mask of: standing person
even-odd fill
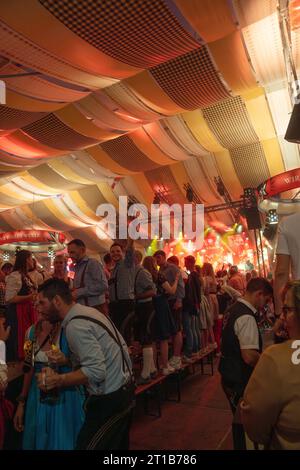
[[[191,360],[192,353],[198,353],[200,349],[198,330],[196,323],[196,318],[199,316],[202,290],[199,276],[195,268],[195,263],[196,261],[194,257],[190,255],[185,257],[185,266],[189,274],[185,284],[185,297],[183,301],[183,320],[185,336],[186,338],[184,350],[184,360],[188,362]]]
[[[291,279],[294,280],[300,279],[300,239],[299,235],[300,231],[300,213],[296,213],[294,214],[283,218],[280,223],[278,229],[278,238],[276,252],[276,265],[274,277],[274,290],[275,312],[276,317],[280,317],[282,309],[282,299],[281,294],[291,275]]]
[[[6,306],[5,294],[6,290],[6,276],[10,274],[11,273],[13,269],[13,265],[8,262],[3,264],[0,271],[0,317],[5,316]]]
[[[76,440],[84,421],[84,413],[83,409],[84,393],[82,387],[70,387],[62,389],[53,396],[42,396],[37,385],[36,375],[51,362],[59,373],[67,373],[71,371],[69,355],[70,354],[65,334],[61,328],[61,322],[51,323],[40,315],[39,321],[30,327],[26,334],[25,348],[27,352],[25,362],[26,366],[21,393],[17,399],[18,404],[14,419],[14,426],[17,432],[23,432],[23,442],[22,449],[27,450],[73,450],[76,444]],[[53,350],[57,351],[53,358]]]
[[[4,316],[5,312],[6,301],[5,300],[5,292],[6,290],[5,275],[1,268],[0,273],[0,317]]]
[[[153,299],[155,310],[155,321],[156,339],[159,340],[160,346],[160,363],[163,375],[168,375],[175,372],[175,369],[169,363],[169,339],[174,336],[176,332],[176,328],[174,320],[174,317],[171,312],[168,300],[168,295],[175,295],[177,288],[180,272],[177,273],[174,283],[171,286],[163,274],[157,269],[157,264],[155,258],[151,256],[146,256],[143,261],[143,266],[151,275],[157,291],[157,295]]]
[[[8,304],[6,314],[7,325],[11,326],[11,333],[7,342],[7,360],[12,361],[23,360],[24,356],[24,352],[23,347],[25,334],[27,330],[36,320],[36,314],[33,303],[36,296],[36,287],[33,283],[28,274],[29,270],[33,268],[33,260],[31,252],[26,250],[21,250],[17,252],[13,272],[6,277],[6,290],[5,299]]]
[[[154,309],[153,298],[156,294],[156,288],[151,275],[141,264],[143,256],[141,252],[135,249],[135,257],[136,271],[134,284],[135,300],[135,340],[140,342],[142,346],[143,356],[143,366],[138,383],[141,384],[149,383],[153,375],[157,373],[157,370],[155,365],[153,344],[155,336],[154,327],[155,310]]]
[[[202,273],[204,281],[204,292],[207,299],[209,303],[210,309],[212,316],[213,327],[209,331],[211,338],[212,345],[219,350],[220,348],[220,335],[217,339],[215,334],[218,330],[219,308],[217,297],[217,283],[214,272],[213,267],[211,263],[204,263],[202,270]],[[218,341],[215,340],[218,339]]]
[[[182,332],[182,302],[185,295],[184,283],[180,274],[175,295],[170,295],[168,299],[169,304],[172,315],[173,315],[176,331],[173,337],[173,355],[169,362],[171,366],[177,370],[181,368],[181,357],[183,341]],[[162,250],[157,250],[154,254],[157,264],[160,268],[161,273],[169,283],[171,286],[175,281],[180,271],[178,267],[166,261],[166,253]]]
[[[104,267],[104,271],[107,278],[107,280],[109,280],[111,275],[111,272],[113,268],[113,261],[110,253],[106,253],[103,257]]]
[[[67,264],[67,260],[65,256],[66,255],[60,254],[55,257],[54,262],[54,270],[52,276],[54,278],[63,280],[68,283],[70,288],[72,289],[73,287],[73,283],[72,279],[68,276]]]
[[[262,349],[262,341],[257,322],[257,311],[265,305],[271,298],[273,294],[273,290],[270,284],[264,278],[256,278],[249,281],[244,297],[239,299],[229,308],[227,313],[224,318],[224,326],[222,334],[221,357],[219,367],[219,371],[222,377],[222,387],[228,399],[233,415],[235,414],[239,401],[242,396],[254,368],[260,356]],[[232,428],[234,447],[238,451],[246,448],[243,428],[240,423],[233,422]]]
[[[134,396],[131,363],[126,343],[109,318],[92,308],[75,303],[67,283],[61,280],[51,279],[39,287],[38,302],[40,312],[52,323],[61,319],[71,353],[73,372],[59,374],[48,368],[38,375],[38,385],[41,390],[48,391],[56,388],[61,389],[73,386],[84,385],[88,396],[85,405],[85,421],[78,437],[76,449],[81,450],[126,450],[129,446],[129,432]]]
[[[229,279],[227,283],[227,284],[236,290],[239,291],[242,296],[244,295],[246,288],[246,281],[242,275],[243,274],[240,274],[237,266],[231,266],[229,270]]]
[[[281,344],[268,347],[261,356],[247,385],[241,405],[242,420],[247,433],[253,441],[265,445],[268,449],[277,450],[299,450],[300,446],[300,385],[299,362],[300,318],[300,281],[289,282],[286,288],[286,293],[284,297],[284,304],[281,318],[288,333],[289,339]]]
[[[38,286],[42,284],[44,280],[43,276],[37,269],[37,262],[35,258],[32,259],[33,265],[33,267],[28,271],[28,275],[32,281],[34,285],[38,287]]]
[[[6,347],[5,343],[7,340],[10,333],[10,327],[5,327],[5,321],[2,317],[0,320],[0,395],[5,389],[7,385],[7,375],[6,354]]]
[[[134,284],[136,268],[134,257],[134,247],[133,240],[129,238],[127,242],[126,250],[124,255],[122,246],[118,243],[113,243],[110,248],[110,252],[114,265],[109,282],[109,309],[110,315],[115,325],[125,339],[128,345],[130,345],[132,337],[132,328],[135,308],[134,295]]]
[[[200,318],[196,317],[196,324],[198,327],[198,331],[200,331],[200,338],[199,343],[204,351],[207,351],[209,348],[209,336],[213,337],[213,319],[209,303],[206,296],[202,295],[201,298],[199,317]],[[198,275],[200,281],[202,292],[204,295],[205,289],[205,283],[204,279],[202,275],[202,269],[199,265],[195,265],[195,269]]]
[[[107,313],[107,306],[105,298],[105,293],[108,288],[107,280],[102,265],[95,259],[89,258],[86,253],[86,247],[83,241],[79,239],[75,239],[68,243],[68,253],[73,262],[76,263],[75,268],[75,274],[73,282],[73,289],[72,291],[73,299],[80,304],[92,307],[103,313]]]
[[[0,317],[0,451],[3,446],[6,428],[6,421],[12,418],[13,414],[13,404],[5,399],[5,392],[8,382],[7,370],[6,359],[6,347],[5,342],[6,342],[10,332],[10,327],[5,328],[4,323],[4,319]]]

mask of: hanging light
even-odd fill
[[[278,224],[278,215],[276,209],[272,209],[268,211],[267,219],[267,223],[270,225],[274,225]]]
[[[191,186],[188,183],[186,191],[186,198],[189,202],[193,202],[194,198],[194,192]]]
[[[161,201],[160,200],[159,194],[157,193],[155,193],[153,201],[153,204],[157,205],[155,204],[159,205]]]
[[[300,103],[298,103],[294,105],[294,106],[290,120],[288,126],[285,136],[285,139],[289,142],[296,143],[300,144]]]
[[[9,252],[4,252],[2,256],[4,262],[8,262],[10,260],[10,256]]]
[[[48,247],[48,257],[52,259],[55,257],[55,253],[53,248],[52,247]]]

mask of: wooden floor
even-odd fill
[[[142,403],[138,403],[135,412],[131,435],[131,449],[156,450],[194,450],[232,450],[231,427],[232,416],[228,404],[221,387],[219,374],[216,370],[214,376],[197,374],[185,378],[182,384],[182,398],[180,403],[163,401],[162,406],[162,417],[158,418],[147,416],[143,413]],[[209,374],[209,365],[205,365],[205,370]]]

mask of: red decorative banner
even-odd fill
[[[300,187],[300,168],[296,168],[296,169],[285,172],[277,175],[269,179],[258,187],[259,195],[264,199],[277,195],[283,192],[294,189]]]
[[[66,237],[61,233],[53,232],[42,230],[19,230],[10,232],[0,233],[0,245],[12,243],[50,243],[48,244],[57,243],[63,243]]]

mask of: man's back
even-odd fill
[[[288,255],[291,257],[292,275],[293,279],[300,279],[300,217],[300,213],[297,213],[290,216],[286,217],[280,222],[278,230],[278,240],[276,252],[277,254]]]
[[[80,365],[82,369],[89,379],[88,391],[92,394],[107,394],[119,389],[122,385],[128,381],[130,374],[126,366],[123,362],[121,348],[122,347],[125,360],[131,368],[131,363],[127,347],[123,338],[119,332],[117,333],[121,346],[116,342],[106,330],[107,328],[115,338],[116,334],[112,325],[108,318],[93,308],[85,306],[79,304],[75,304],[70,311],[63,322],[63,326],[66,330],[67,339],[72,355],[72,362],[75,367]],[[104,328],[97,324],[99,320],[106,327]],[[86,319],[75,318],[79,316],[89,317]]]
[[[175,282],[177,273],[180,273],[180,269],[172,263],[166,262],[165,264],[160,267],[160,272],[164,275],[166,279],[169,283],[171,286]],[[185,295],[185,290],[184,283],[182,277],[183,276],[180,276],[176,292],[174,296],[173,295],[169,296],[170,299],[179,298],[179,299],[183,299]]]
[[[243,389],[246,385],[254,368],[244,362],[242,356],[241,349],[252,349],[261,350],[261,345],[260,338],[256,321],[253,313],[249,307],[242,301],[238,301],[230,307],[224,318],[224,326],[222,336],[222,342],[221,349],[222,355],[219,369],[223,379],[229,383],[241,384]]]

